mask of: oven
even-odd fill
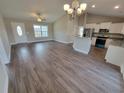
[[[104,34],[109,32],[109,30],[107,29],[100,29],[99,32],[100,35],[103,35],[101,36],[98,36],[96,40],[95,47],[101,48],[105,48],[105,44],[106,44],[107,37],[104,36]]]

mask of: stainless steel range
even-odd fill
[[[106,41],[108,37],[105,37],[104,35],[105,33],[109,33],[109,30],[107,29],[100,29],[99,32],[101,35],[102,36],[99,36],[97,37],[95,46],[99,48],[105,48]],[[103,34],[103,37],[102,35]]]

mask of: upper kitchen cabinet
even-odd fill
[[[94,27],[95,31],[95,32],[99,32],[99,29],[110,29],[112,22],[102,22],[104,23],[95,24],[97,23],[86,24],[86,28],[90,28],[93,29]]]
[[[96,23],[92,23],[90,24],[86,24],[86,28],[91,28],[91,29],[95,28]]]
[[[99,24],[93,23],[89,24],[86,24],[86,28],[94,29],[95,32],[99,32]]]
[[[110,29],[110,33],[124,33],[124,23],[113,23],[112,25],[111,23]]]
[[[110,29],[110,27],[112,23],[113,22],[103,22],[105,23],[100,23],[99,29]]]
[[[123,22],[123,27],[121,31],[122,34],[124,34],[124,24]]]

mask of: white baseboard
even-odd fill
[[[47,39],[46,40],[42,40],[30,41],[26,42],[28,43],[32,43],[41,42],[46,42],[44,41],[48,42],[46,41],[52,41],[54,39]]]
[[[33,43],[46,41],[52,41],[54,39],[48,39],[46,40],[42,40],[30,41],[25,42],[21,43],[11,43],[11,46],[14,45],[26,43]]]
[[[74,48],[73,47],[74,50],[84,54],[88,55],[88,52],[81,50]]]
[[[66,44],[74,43],[73,42],[69,42],[57,40],[54,40],[54,41]]]

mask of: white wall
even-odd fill
[[[123,75],[123,79],[124,77],[124,46],[122,45],[118,46],[112,45],[110,45],[108,49],[105,57],[106,61],[112,64],[119,66],[121,68],[121,72]]]
[[[0,60],[0,93],[8,93],[8,77],[7,73],[6,68],[3,64],[2,65]]]
[[[69,42],[68,41],[67,31],[68,29],[67,25],[68,21],[67,16],[64,16],[62,17],[55,22],[54,25],[54,40],[65,43]]]
[[[72,43],[76,34],[77,32],[78,34],[78,24],[76,20],[78,19],[74,20],[70,20],[68,16],[66,15],[64,16],[63,16],[56,21],[53,26],[54,28],[54,40],[65,43]]]
[[[0,49],[1,49],[0,53],[2,57],[1,61],[2,59],[2,62],[7,63],[9,63],[10,59],[10,48],[12,47],[10,47],[7,34],[4,23],[2,16],[0,14],[0,34],[1,42],[0,40],[1,45],[0,43]]]
[[[124,48],[119,46],[110,45],[107,51],[105,58],[107,61],[108,62],[109,62],[113,64],[117,65],[121,67],[122,64],[124,64]]]
[[[67,27],[67,32],[68,42],[71,43],[75,40],[74,39],[76,32],[77,29],[74,29],[74,26],[77,28],[74,24],[74,21],[72,20],[68,20]]]
[[[3,63],[6,64],[10,61],[9,60],[6,52],[2,41],[0,37],[0,58]]]
[[[15,44],[16,42],[14,41],[16,41],[14,37],[13,31],[11,23],[13,22],[18,23],[24,23],[26,34],[28,41],[29,42],[35,42],[40,41],[53,40],[53,23],[40,23],[33,21],[19,19],[11,18],[4,18],[5,25],[7,32],[9,40],[10,45],[11,44]],[[43,25],[48,25],[48,37],[35,38],[34,34],[34,30],[33,26],[34,24]]]
[[[28,37],[28,42],[44,41],[49,40],[53,40],[53,23],[39,23],[31,21],[22,20],[18,19],[7,18],[3,18],[1,14],[0,17],[0,50],[1,48],[0,52],[0,56],[3,63],[4,61],[4,64],[6,64],[10,62],[10,58],[11,54],[10,51],[11,53],[11,46],[12,44],[16,44],[12,28],[11,23],[12,22],[17,22],[24,23],[26,31],[27,39]],[[34,35],[34,31],[33,24],[48,25],[48,37],[35,38]]]

